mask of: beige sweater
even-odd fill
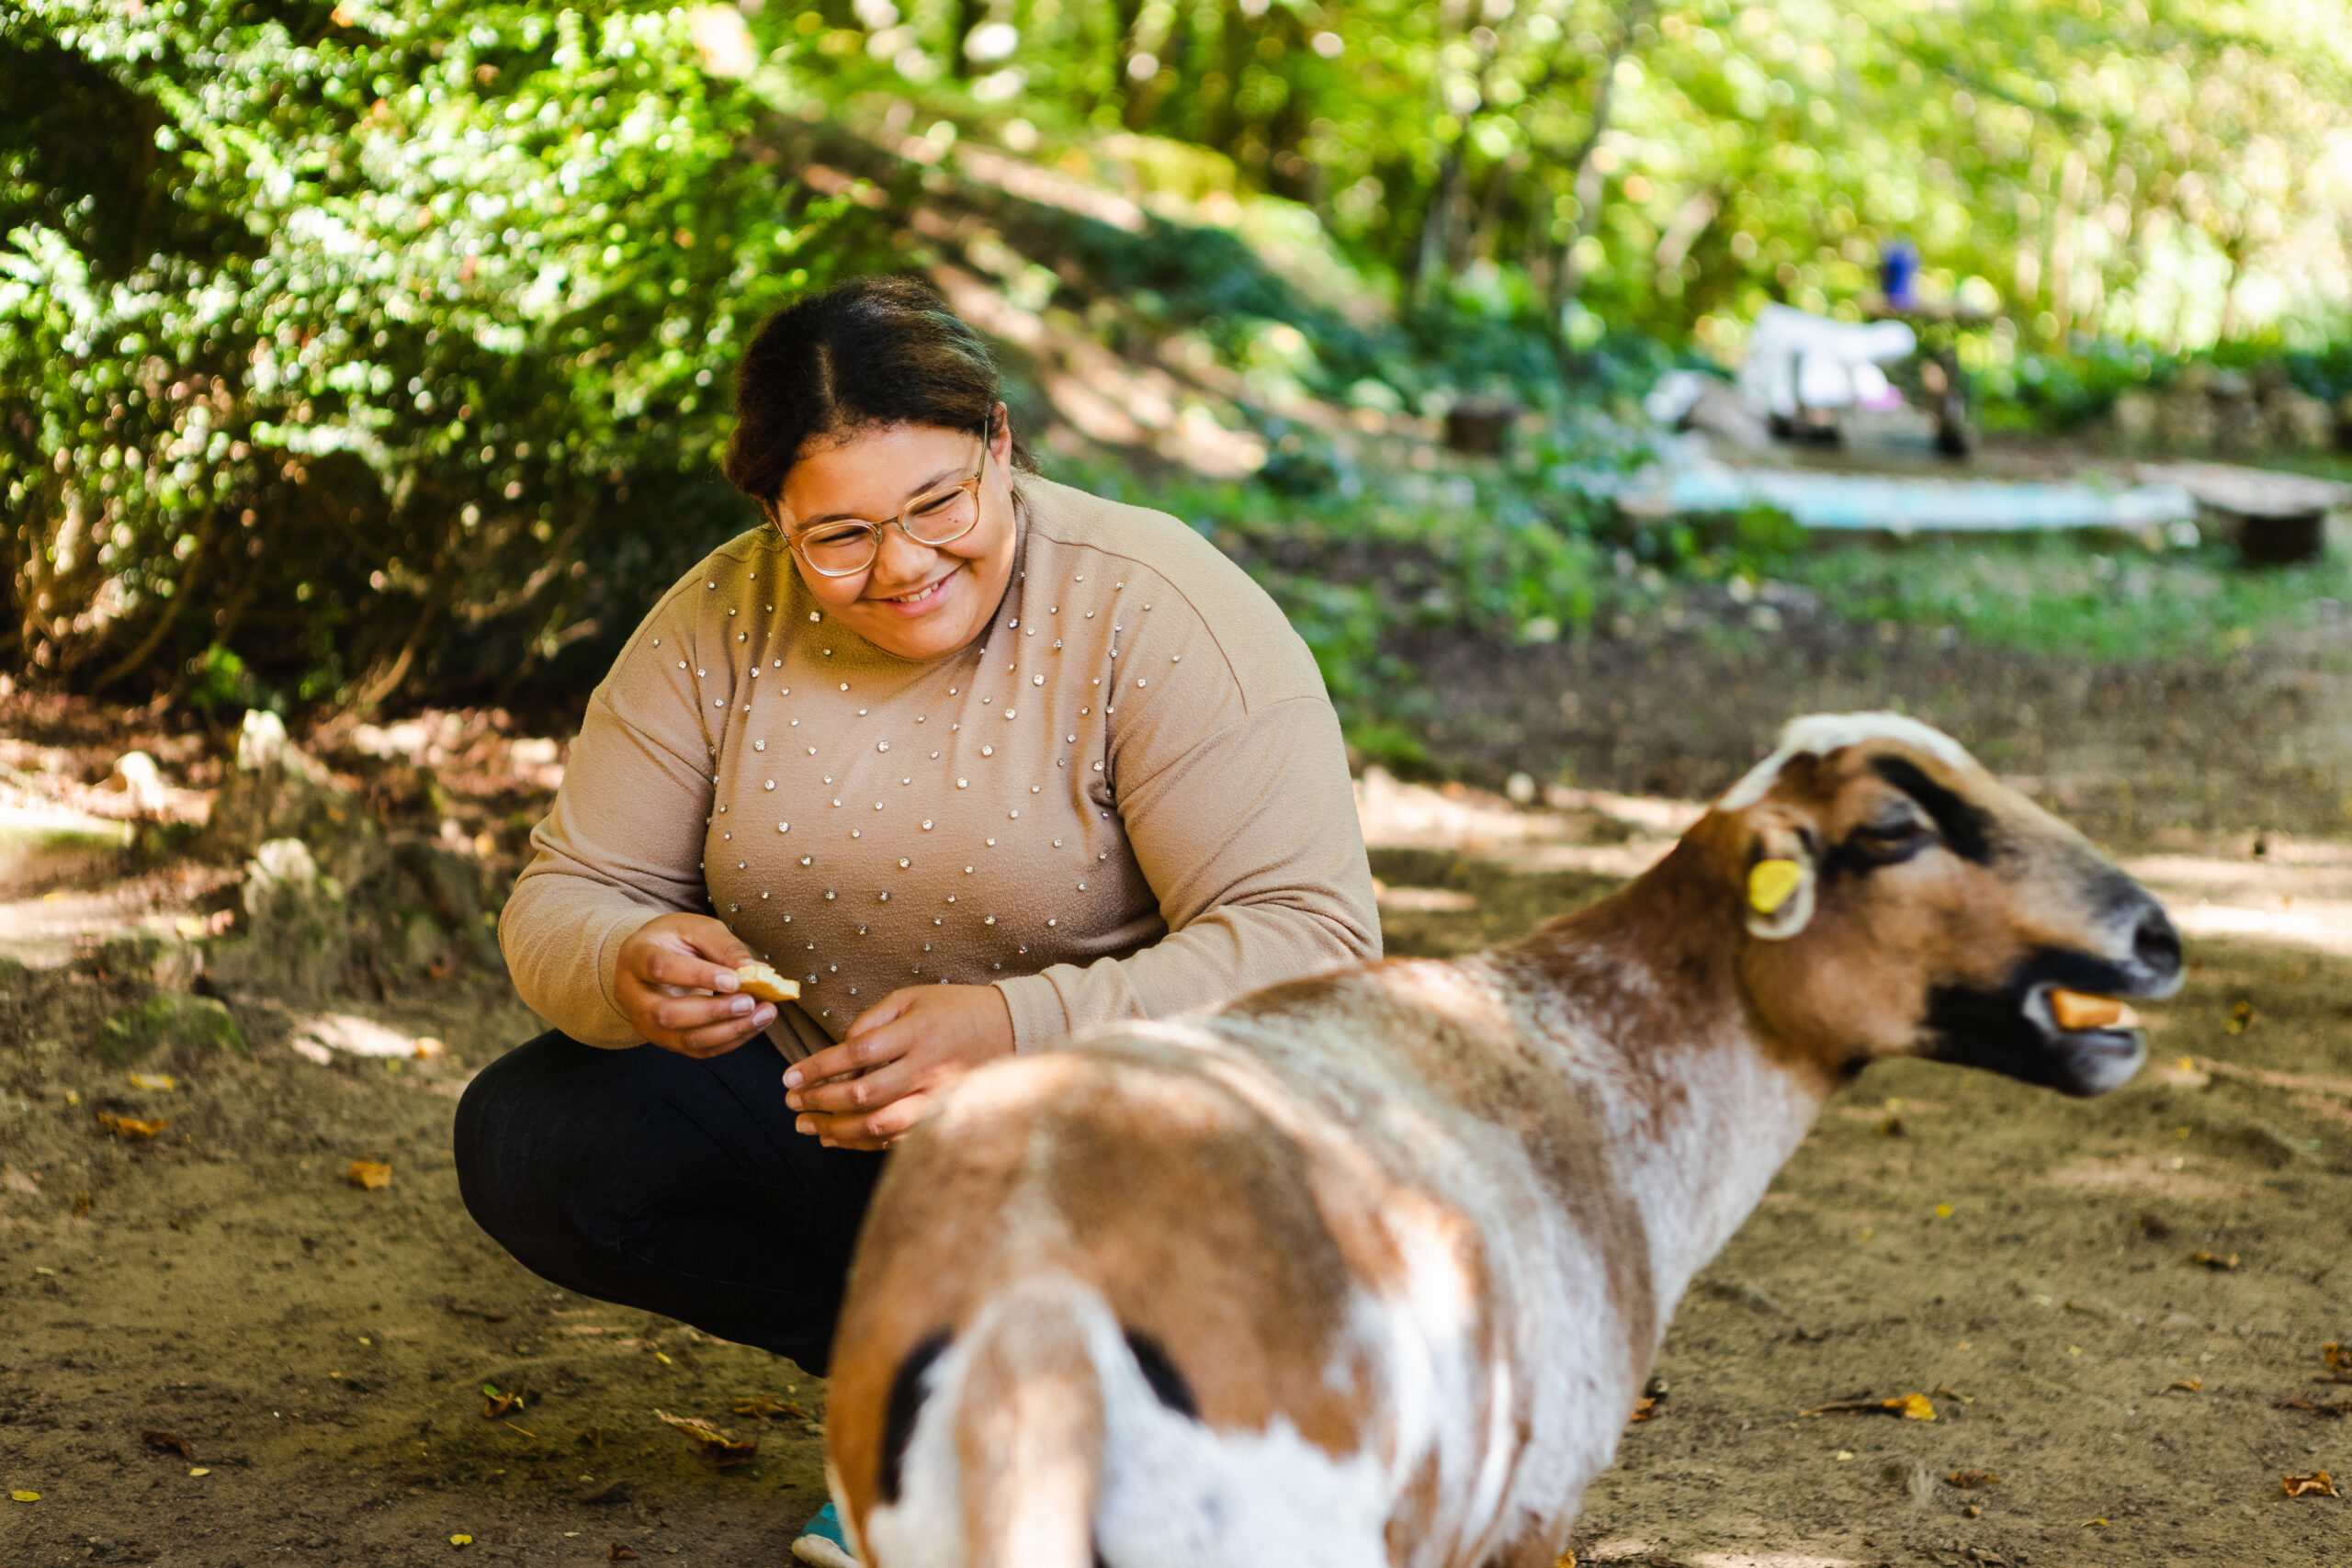
[[[1019,1050],[1105,1021],[1169,1016],[1381,952],[1378,921],[1338,724],[1310,656],[1272,602],[1240,570],[1174,518],[1030,478],[1019,552],[1005,599],[978,644],[934,663],[912,663],[880,650],[817,609],[773,529],[750,532],[722,547],[654,606],[592,699],[562,784],[499,928],[523,999],[571,1036],[616,1047],[640,1039],[613,1005],[617,953],[626,937],[663,911],[713,912],[804,989],[772,1034],[794,1060],[839,1039],[860,1011],[911,983],[995,983],[1007,998]]]

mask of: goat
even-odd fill
[[[1996,781],[1951,739],[1915,720],[1872,714],[1800,718],[1655,868],[1606,899],[1461,962],[1396,961],[1272,987],[1197,1019],[1120,1025],[970,1075],[894,1154],[869,1213],[845,1297],[830,1396],[828,1480],[870,1568],[1198,1568],[1248,1562],[1298,1568],[1549,1568],[1565,1548],[1586,1486],[1607,1466],[1679,1294],[1752,1210],[1834,1089],[1872,1059],[1910,1055],[1978,1066],[2081,1096],[2110,1090],[2137,1069],[2144,1045],[2110,998],[2168,996],[2180,980],[2179,938],[2157,902],[2073,830]]]

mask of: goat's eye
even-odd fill
[[[1927,822],[1910,811],[1885,816],[1856,827],[1852,837],[1857,845],[1873,858],[1883,862],[1907,858],[1931,843],[1933,835]]]

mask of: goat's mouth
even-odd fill
[[[2041,1036],[2063,1080],[2059,1086],[2076,1093],[2096,1094],[2118,1087],[2134,1074],[2145,1056],[2142,1018],[2121,997],[2068,989],[2044,982],[2028,988],[2020,1010]]]
[[[2177,981],[2079,955],[2044,955],[2031,972],[1997,989],[1958,986],[1939,987],[1930,995],[1927,1055],[2083,1096],[2102,1094],[2128,1081],[2146,1056],[2142,1021],[2125,999],[2166,994]],[[2048,972],[2057,967],[2073,985],[2063,985]]]

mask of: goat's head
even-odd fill
[[[1910,1055],[1974,1066],[2076,1094],[2099,1094],[2127,1080],[2145,1052],[2123,999],[2166,996],[2179,986],[2181,957],[2177,931],[2154,898],[2070,828],[2001,784],[1947,736],[1899,715],[1870,714],[1799,718],[1785,728],[1779,749],[1723,797],[1699,839],[1731,887],[1749,935],[1739,960],[1743,991],[1773,1038],[1838,1072],[1886,1056]]]

